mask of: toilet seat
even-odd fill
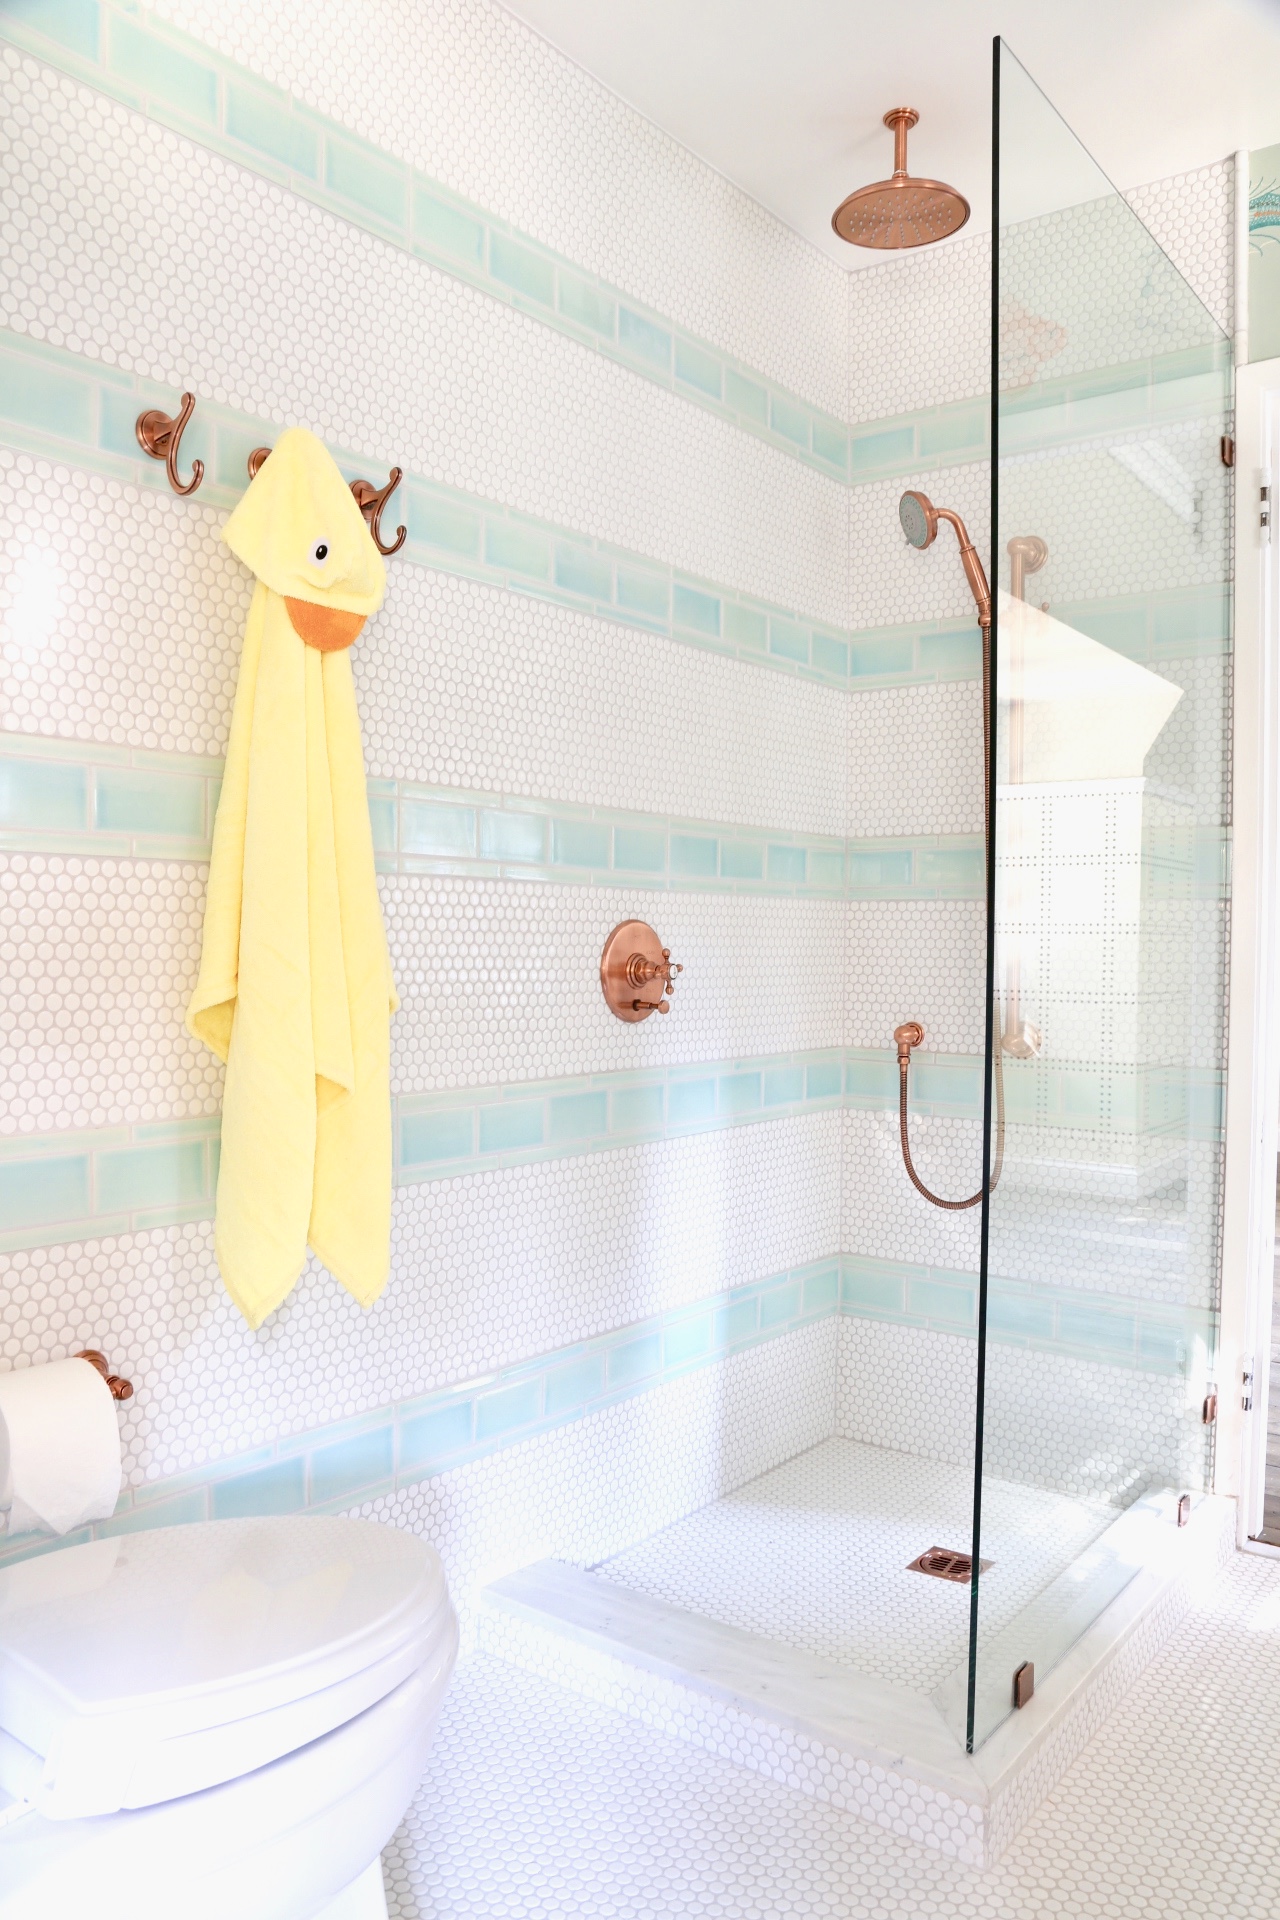
[[[311,1515],[226,1520],[115,1536],[0,1569],[0,1786],[52,1821],[108,1815],[186,1797],[271,1764],[355,1719],[422,1669],[452,1662],[457,1628],[437,1555],[418,1537],[375,1523]]]
[[[83,1821],[49,1820],[33,1810],[5,1825],[0,1811],[0,1920],[62,1920],[62,1916],[89,1915],[102,1920],[326,1920],[344,1891],[365,1888],[350,1910],[363,1916],[385,1915],[377,1857],[399,1823],[425,1767],[453,1654],[452,1642],[442,1652],[442,1667],[424,1668],[355,1719],[261,1769],[192,1796]]]

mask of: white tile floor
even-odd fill
[[[970,1589],[906,1570],[913,1559],[933,1545],[968,1551],[971,1539],[972,1471],[834,1437],[599,1565],[600,1577],[675,1605],[784,1642],[916,1692],[930,1693],[966,1658]],[[994,1634],[1117,1517],[1116,1508],[990,1478],[985,1482],[982,1556],[993,1563],[983,1583],[981,1636]]]
[[[1238,1556],[1161,1652],[999,1863],[988,1869],[969,1868],[484,1656],[473,1656],[454,1680],[428,1775],[409,1816],[384,1857],[392,1920],[884,1920],[1268,1920],[1280,1907],[1280,1563]]]

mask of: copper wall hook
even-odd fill
[[[674,976],[683,971],[683,966],[671,961],[670,950],[662,946],[656,932],[644,922],[632,920],[618,924],[606,941],[600,964],[601,987],[609,1009],[620,1019],[629,1023],[641,1022],[654,1012],[665,1015],[669,1010],[669,1003],[664,996],[674,990]],[[645,991],[651,983],[660,981],[658,1000],[648,998]]]
[[[132,1398],[134,1390],[130,1382],[110,1372],[108,1363],[102,1353],[96,1350],[83,1350],[74,1356],[86,1360],[101,1374],[115,1401],[124,1401]]]
[[[351,483],[351,490],[356,502],[369,525],[371,534],[380,553],[386,556],[393,554],[402,547],[407,537],[407,526],[398,526],[396,539],[390,544],[384,544],[381,533],[381,517],[388,500],[400,483],[403,470],[397,466],[391,469],[388,482],[382,489],[377,489],[369,482],[360,479]]]
[[[392,467],[387,484],[381,489],[375,488],[371,482],[359,479],[350,483],[350,490],[362,514],[369,524],[371,535],[379,551],[385,556],[397,553],[407,539],[407,528],[403,524],[398,528],[396,540],[388,545],[383,542],[381,530],[381,515],[388,501],[402,479],[402,468]],[[250,479],[254,479],[272,450],[268,446],[253,449],[248,457],[247,466]]]
[[[139,414],[135,424],[136,437],[144,452],[154,459],[165,461],[167,477],[172,489],[181,497],[193,493],[201,483],[205,471],[203,462],[198,458],[194,459],[191,479],[185,486],[179,483],[176,461],[182,436],[195,408],[195,396],[188,392],[182,395],[180,408],[177,416],[169,416],[159,409],[151,409]]]

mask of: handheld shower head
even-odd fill
[[[930,546],[936,538],[939,521],[947,521],[955,530],[965,573],[977,607],[980,626],[986,631],[991,623],[991,599],[985,572],[962,519],[953,510],[935,507],[926,495],[916,490],[908,490],[900,497],[899,514],[904,533],[912,546],[922,550]]]
[[[928,497],[917,491],[905,491],[900,500],[899,515],[901,524],[907,539],[912,546],[922,550],[931,545],[937,535],[938,521],[937,513]]]

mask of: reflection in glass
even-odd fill
[[[1226,771],[1229,635],[1228,477],[1218,455],[1230,390],[1230,348],[1214,321],[1007,49],[999,45],[995,156],[993,473],[994,645],[996,693],[992,1039],[1004,1080],[1005,1148],[1002,1175],[984,1210],[982,1364],[974,1551],[993,1564],[978,1583],[966,1696],[957,1677],[938,1702],[975,1747],[1013,1710],[1013,1673],[1030,1660],[1040,1681],[1169,1534],[1178,1492],[1206,1486],[1213,1433],[1201,1420],[1216,1331],[1224,1010]]]

